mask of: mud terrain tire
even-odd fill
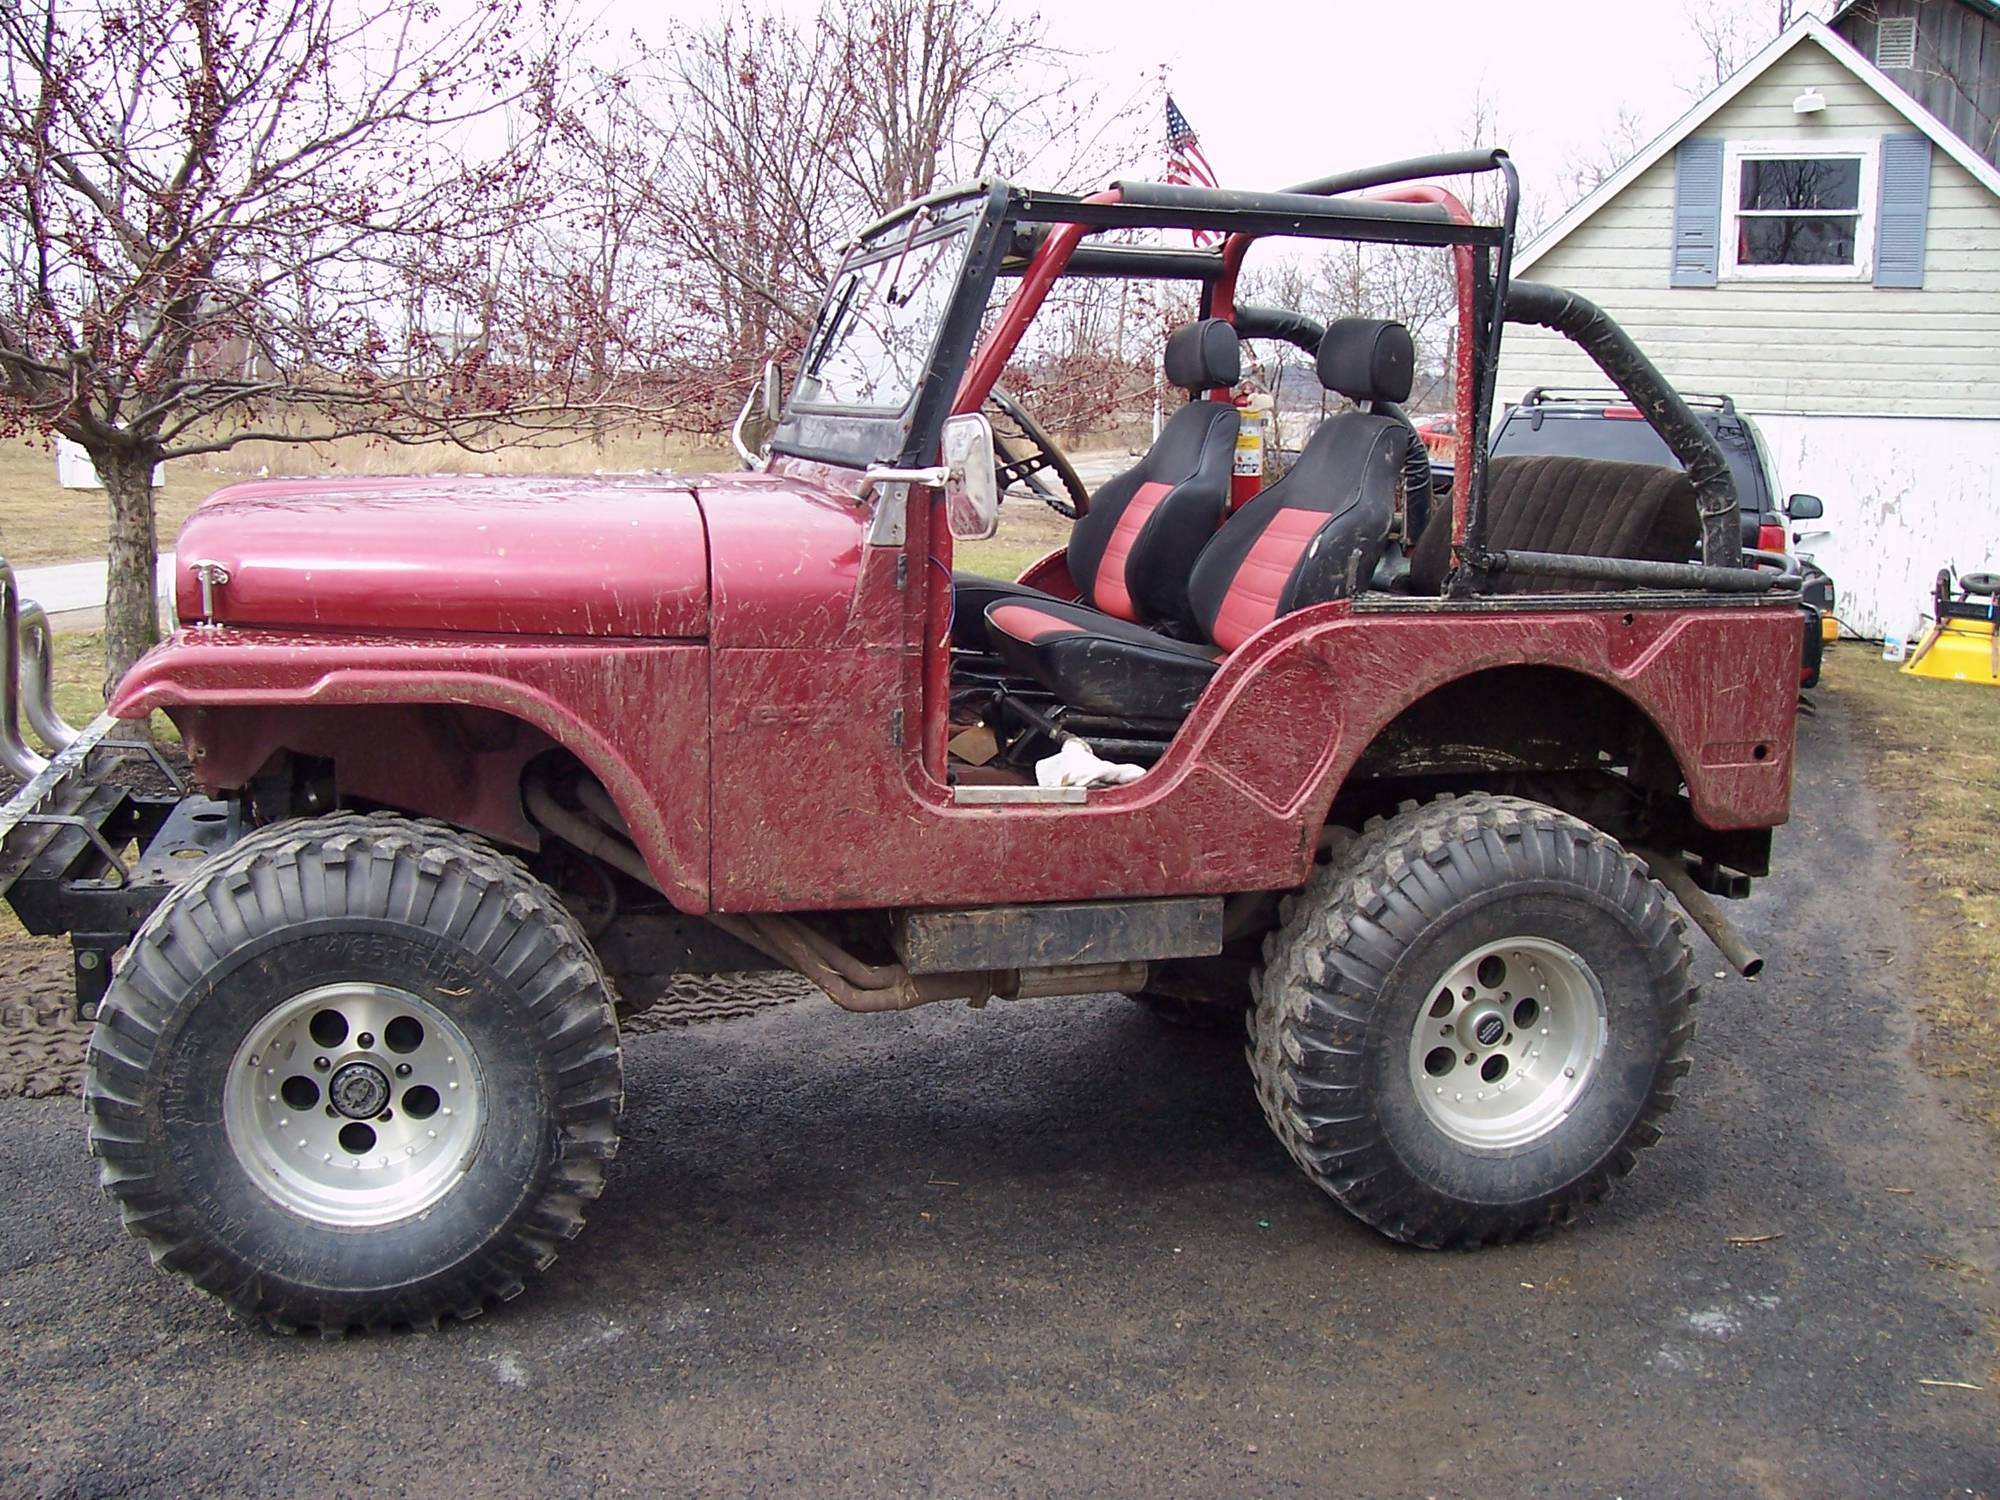
[[[1311,1179],[1352,1214],[1394,1239],[1432,1249],[1516,1240],[1565,1222],[1603,1198],[1659,1134],[1688,1065],[1695,997],[1682,925],[1662,889],[1614,840],[1564,812],[1517,798],[1480,794],[1442,800],[1372,824],[1349,850],[1288,900],[1267,945],[1251,1025],[1250,1060],[1262,1107],[1274,1132]],[[1491,1029],[1491,1051],[1473,1039]]]
[[[136,935],[99,1012],[84,1082],[91,1148],[126,1226],[159,1264],[269,1327],[325,1333],[435,1326],[446,1316],[469,1318],[521,1290],[583,1226],[583,1205],[601,1193],[622,1110],[621,1056],[607,983],[576,921],[520,864],[447,827],[390,815],[344,815],[268,826],[212,859],[157,909]],[[333,1040],[331,1014],[352,1018]]]

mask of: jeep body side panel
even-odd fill
[[[801,465],[786,473],[722,473],[694,477],[708,534],[713,605],[710,641],[718,650],[818,648],[865,645],[895,646],[920,639],[905,615],[905,599],[914,592],[905,566],[897,589],[899,550],[864,546],[864,532],[875,502],[854,500],[855,475],[838,470],[846,490],[831,487],[815,468]]]
[[[1713,829],[1763,828],[1785,821],[1789,805],[1799,624],[1795,607],[1621,608],[1603,599],[1590,606],[1550,602],[1544,608],[1382,611],[1331,604],[1280,619],[1228,661],[1161,762],[1135,785],[1092,792],[1084,805],[960,805],[920,771],[906,728],[899,744],[890,712],[920,699],[912,660],[885,653],[790,651],[718,653],[716,685],[713,899],[720,910],[796,910],[912,904],[953,905],[1218,892],[1294,886],[1308,875],[1314,843],[1343,780],[1378,732],[1431,690],[1486,668],[1529,665],[1564,667],[1617,689],[1655,724],[1682,767],[1695,816]]]

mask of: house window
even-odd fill
[[[1886,69],[1910,69],[1915,66],[1916,18],[1884,18],[1878,22],[1875,55],[1876,66]]]
[[[1760,144],[1732,144],[1725,155],[1725,203],[1729,221],[1725,228],[1722,275],[1737,278],[1861,279],[1869,274],[1873,245],[1876,145],[1871,142],[1802,148]]]

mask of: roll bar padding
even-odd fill
[[[1704,564],[1732,569],[1740,564],[1742,544],[1735,483],[1721,448],[1677,392],[1613,319],[1588,299],[1557,287],[1517,280],[1507,288],[1506,320],[1549,328],[1578,344],[1639,410],[1684,467],[1694,485],[1702,527]]]

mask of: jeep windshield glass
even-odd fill
[[[861,245],[844,262],[808,342],[794,399],[797,406],[818,410],[900,412],[908,406],[927,370],[938,334],[962,274],[971,229],[979,214],[980,199],[924,210],[891,225]]]

